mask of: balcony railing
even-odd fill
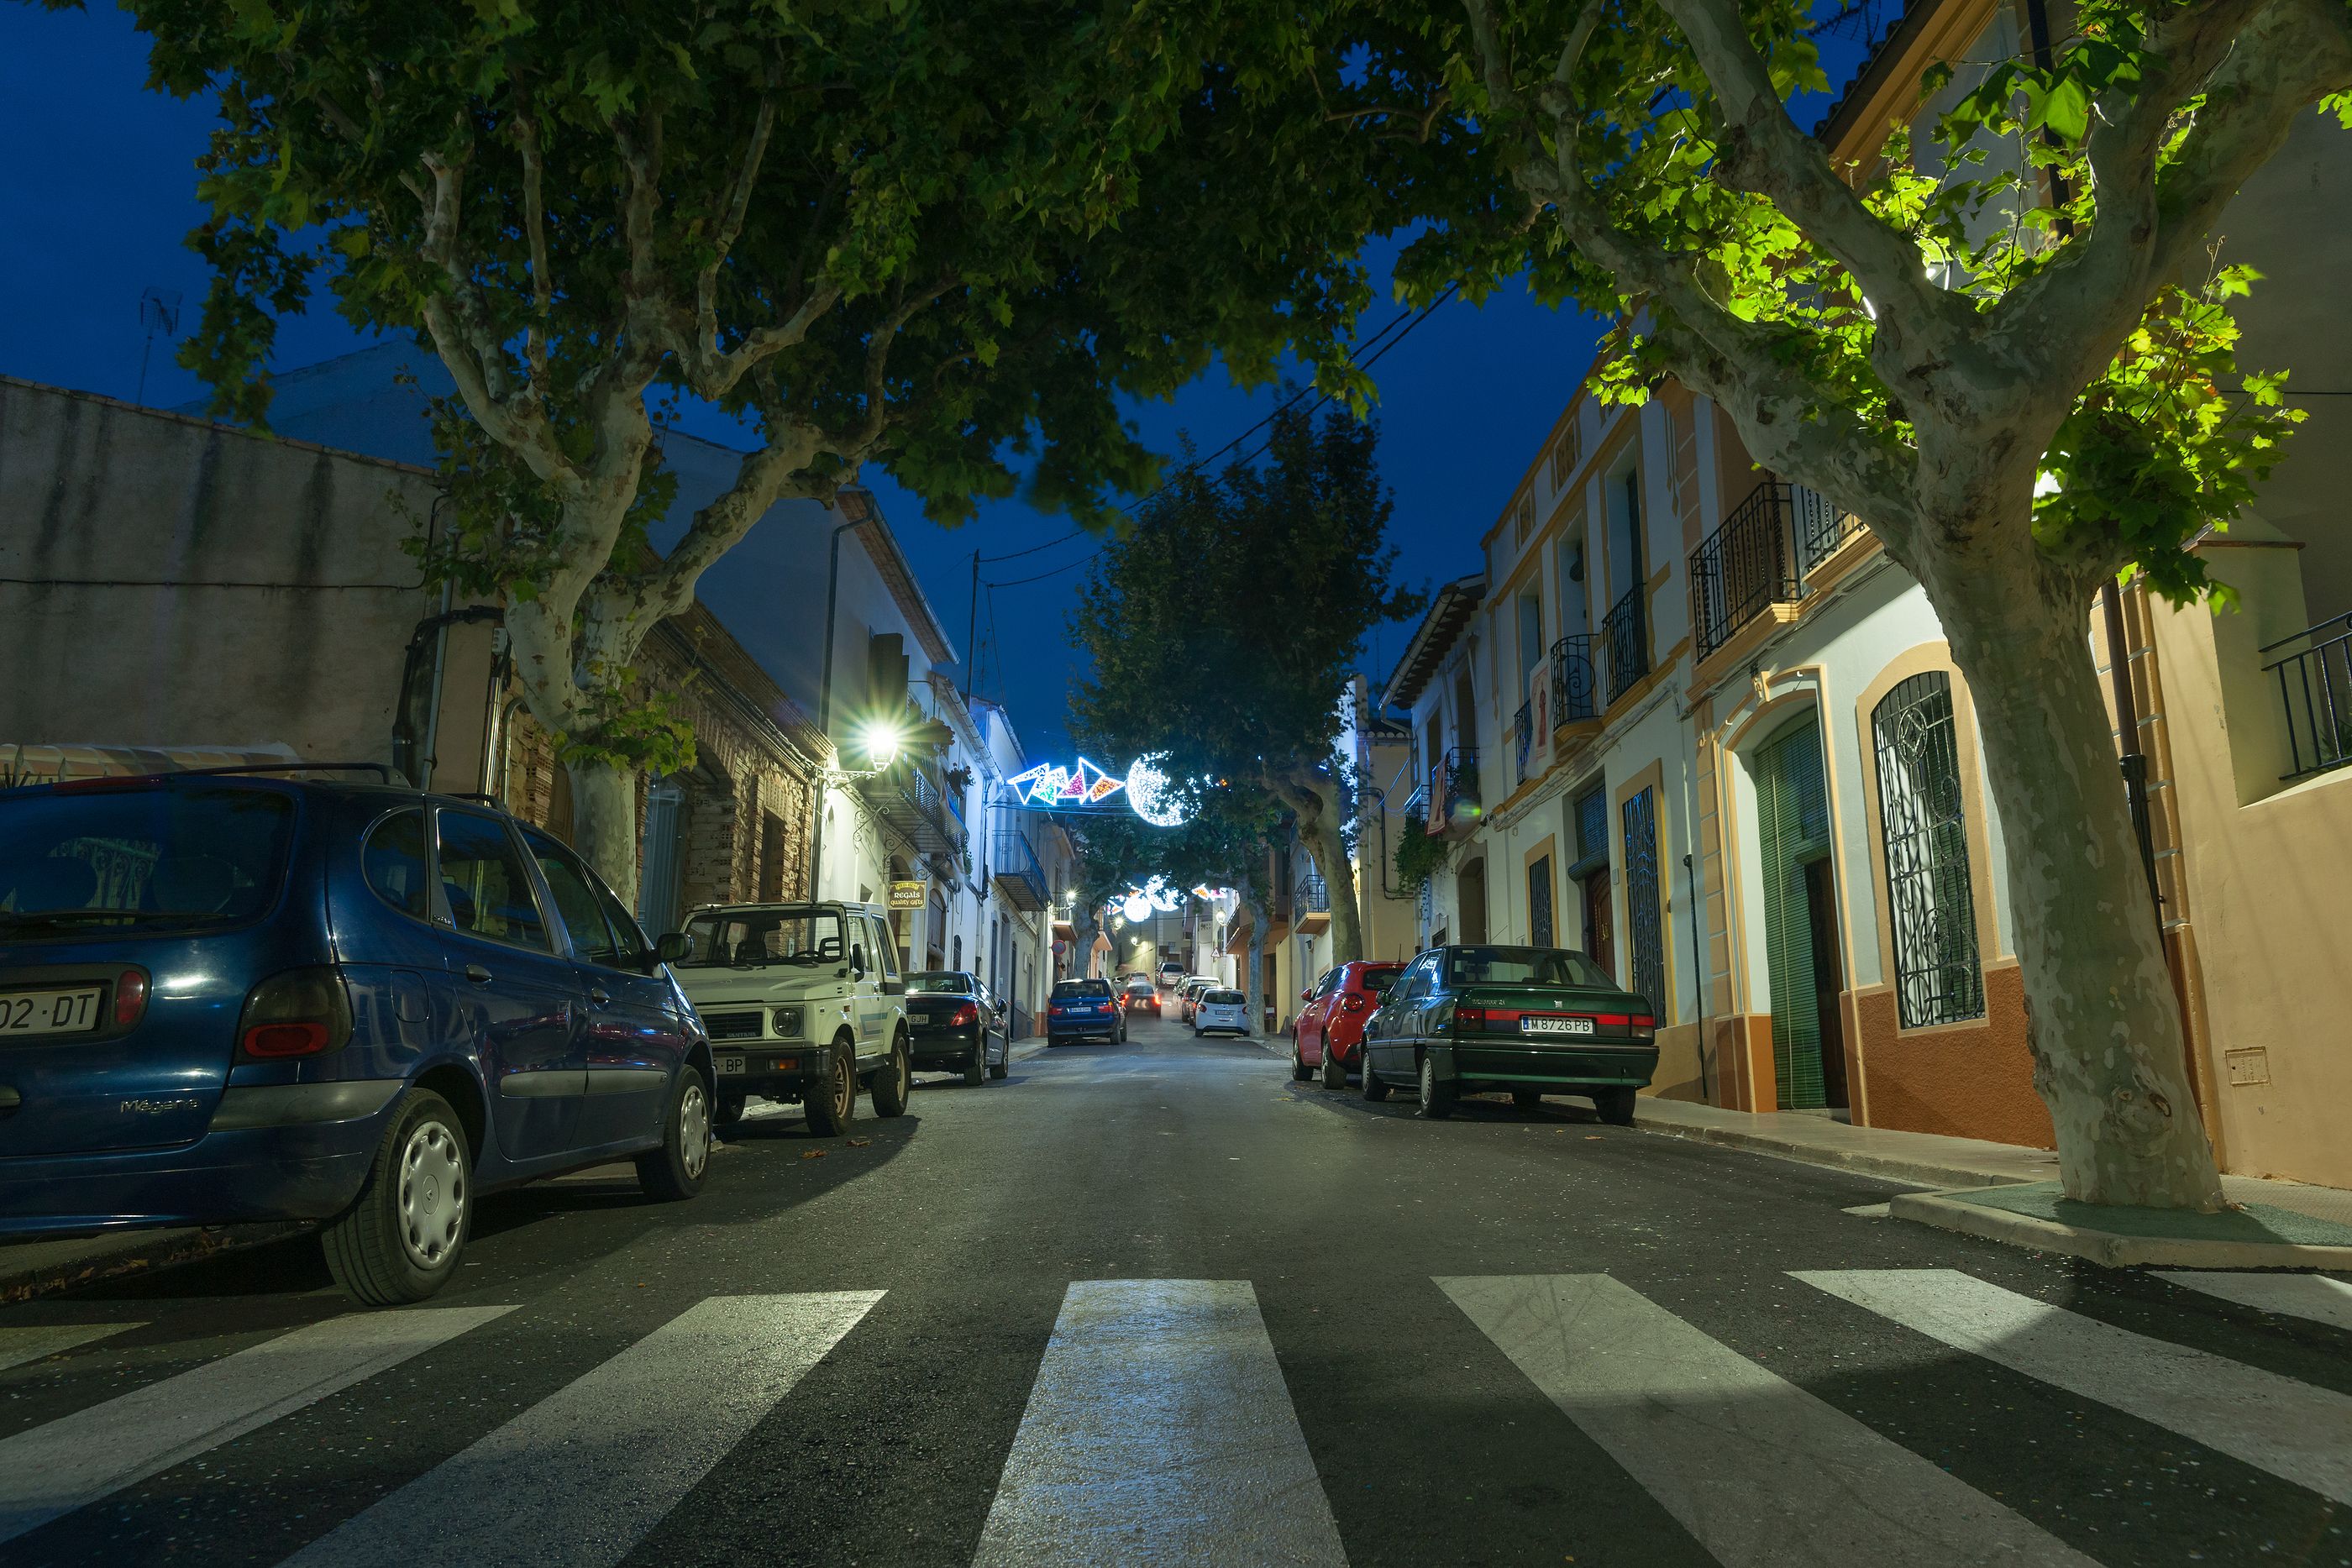
[[[1300,914],[1328,912],[1330,906],[1327,882],[1319,873],[1310,873],[1298,880],[1295,894],[1295,907]]]
[[[1513,729],[1515,761],[1515,779],[1518,782],[1526,781],[1534,735],[1533,712],[1534,706],[1532,700],[1518,706],[1514,719]]]
[[[2263,666],[2266,672],[2275,672],[2286,721],[2291,767],[2281,778],[2293,779],[2352,765],[2352,612],[2331,619],[2260,650],[2266,655],[2299,643],[2300,647]]]
[[[1763,481],[1692,554],[1689,562],[1696,656],[1703,661],[1775,602],[1794,603],[1804,598],[1810,574],[1862,528],[1858,519],[1839,511],[1816,491],[1777,480]]]
[[[993,838],[992,862],[992,876],[1008,907],[1025,912],[1037,912],[1049,906],[1050,895],[1045,875],[1031,844],[1012,821],[1001,821]]]
[[[1456,746],[1431,768],[1427,788],[1429,815],[1426,825],[1429,832],[1442,833],[1454,825],[1457,805],[1466,804],[1474,809],[1462,825],[1465,827],[1475,821],[1480,799],[1478,753],[1475,747]]]
[[[1606,669],[1606,703],[1612,705],[1628,693],[1650,670],[1649,643],[1645,608],[1647,588],[1637,583],[1625,593],[1603,618],[1600,636]]]
[[[904,763],[859,780],[858,787],[876,813],[906,839],[916,852],[923,854],[951,853],[961,850],[967,838],[964,824],[947,810],[941,789],[912,763]]]
[[[1554,723],[1559,725],[1597,717],[1596,700],[1598,685],[1593,662],[1593,640],[1591,633],[1578,633],[1561,638],[1551,649],[1551,672]]]

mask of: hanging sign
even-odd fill
[[[928,882],[924,879],[896,880],[889,883],[887,907],[893,910],[911,910],[922,908],[926,902]]]

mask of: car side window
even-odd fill
[[[612,967],[618,954],[604,912],[585,870],[570,850],[537,830],[525,829],[522,835],[551,896],[557,917],[567,934],[574,956],[583,961]]]
[[[1426,995],[1430,988],[1430,979],[1434,971],[1434,958],[1424,956],[1406,971],[1397,988],[1400,1000],[1412,1000]]]
[[[875,944],[874,950],[879,956],[881,971],[886,980],[896,981],[898,977],[896,946],[887,929],[880,922],[868,917],[867,924],[873,933]]]
[[[363,879],[373,892],[395,908],[418,920],[430,920],[432,908],[422,807],[409,807],[395,811],[380,821],[368,833],[362,850]]]
[[[493,940],[544,950],[551,946],[519,850],[499,819],[443,807],[436,812],[441,892],[446,917],[457,929]]]
[[[609,888],[589,869],[588,877],[603,908],[616,946],[614,967],[641,971],[650,968],[654,952],[653,945],[647,941],[634,916]]]

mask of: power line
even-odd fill
[[[1026,578],[1006,581],[988,581],[983,583],[983,587],[990,589],[1021,586],[1046,580],[1062,574],[1094,559],[1102,551],[1098,549],[1061,566]]]
[[[992,564],[1021,558],[1045,550],[1087,534],[1088,530],[1082,528],[1054,540],[1018,551],[994,556],[981,556],[977,559],[983,563]]]

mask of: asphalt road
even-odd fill
[[[2352,1291],[2309,1276],[2207,1279],[2208,1289],[2035,1257],[1851,1210],[1885,1201],[1886,1183],[1597,1124],[1581,1102],[1473,1102],[1444,1124],[1293,1081],[1277,1052],[1147,1022],[1124,1047],[1070,1047],[1018,1059],[1005,1082],[924,1082],[907,1116],[818,1140],[792,1114],[747,1122],[693,1203],[649,1206],[625,1181],[575,1178],[485,1201],[460,1282],[423,1309],[352,1312],[299,1242],[0,1313],[0,1563],[221,1563],[1427,1564],[2347,1563],[2352,1550]]]

